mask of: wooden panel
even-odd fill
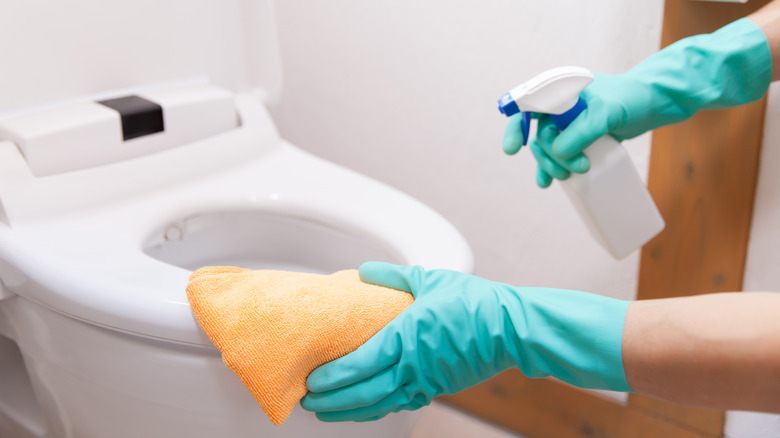
[[[702,112],[686,123],[658,129],[654,132],[649,187],[667,223],[665,231],[643,248],[640,270],[638,293],[639,299],[668,297],[704,293],[741,290],[753,205],[765,105],[763,101],[726,111]]]
[[[683,409],[678,405],[654,398],[629,394],[629,407],[640,410],[647,414],[670,423],[696,431],[704,435],[720,435],[723,429],[725,419],[722,412],[714,410],[698,408],[686,407]]]
[[[756,182],[765,102],[760,102],[728,111],[704,112],[685,124],[658,129],[654,134],[649,186],[667,222],[667,229],[643,249],[637,298],[644,299],[741,290]],[[712,411],[707,414],[661,401],[632,395],[629,404],[648,409],[657,415],[679,423],[696,424],[700,429],[705,423],[720,429],[724,421],[722,412]],[[723,126],[727,129],[712,130],[712,126]]]
[[[654,130],[648,186],[667,223],[666,230],[643,248],[637,295],[639,299],[659,298],[717,292],[741,290],[751,222],[766,102],[762,100],[753,104],[721,111],[703,111],[684,123]],[[753,11],[767,2],[753,0],[749,5],[708,3],[682,0],[666,0],[662,46],[667,45],[687,36],[712,31]],[[631,394],[628,405],[666,420],[710,433],[723,428],[724,412],[683,407],[665,401]]]
[[[661,45],[662,48],[684,37],[711,32],[727,24],[751,13],[769,2],[769,0],[751,0],[746,4],[685,0],[665,0]]]
[[[666,230],[642,249],[638,293],[639,299],[668,297],[722,291],[736,291],[741,289],[757,174],[765,107],[765,99],[753,104],[720,111],[703,111],[684,123],[673,125],[654,130],[648,186],[667,223]],[[691,34],[711,31],[739,17],[762,3],[754,0],[751,5],[719,4],[682,0],[667,0],[662,42],[668,44]]]
[[[721,291],[741,290],[757,173],[765,106],[765,100],[754,104],[728,110],[702,112],[687,122],[654,131],[648,185],[667,222],[667,228],[642,250],[637,296],[641,299],[680,296]],[[513,370],[459,394],[441,398],[446,402],[531,438],[704,437],[722,436],[723,412],[679,406],[662,400],[631,394],[625,406],[552,380],[532,380]],[[689,35],[710,32],[755,10],[768,1],[753,0],[748,4],[713,3],[684,0],[666,0],[662,46]]]
[[[479,416],[504,428],[518,432],[530,438],[713,438],[721,436],[720,431],[708,434],[666,421],[640,408],[627,407],[608,399],[560,383],[550,379],[528,379],[515,369],[504,373],[489,381],[453,396],[441,397],[442,400],[458,408]]]

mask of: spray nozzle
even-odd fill
[[[499,99],[498,104],[499,111],[506,116],[509,117],[521,111],[520,110],[512,97],[510,93],[507,93]]]
[[[593,81],[593,75],[589,70],[579,67],[559,67],[544,72],[538,75],[507,93],[499,99],[499,111],[508,117],[518,113],[523,113],[523,124],[524,144],[527,143],[531,112],[549,114],[558,129],[562,130],[586,108],[586,104],[579,96],[582,90]]]

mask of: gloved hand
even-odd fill
[[[631,138],[658,127],[683,121],[693,116],[699,109],[717,109],[741,105],[758,99],[766,93],[772,77],[772,58],[766,36],[756,24],[745,18],[734,22],[711,34],[698,35],[680,40],[646,59],[626,73],[615,75],[596,74],[594,80],[581,94],[588,107],[560,135],[547,116],[540,116],[537,138],[530,145],[538,163],[537,184],[542,187],[549,186],[553,178],[567,179],[571,172],[582,173],[590,168],[582,153],[589,145],[607,133],[620,141]],[[524,143],[519,114],[510,118],[504,137],[503,148],[507,154],[515,154]]]
[[[580,387],[630,391],[622,366],[622,333],[628,302],[588,293],[552,289],[515,287],[448,270],[426,271],[419,267],[408,267],[370,261],[360,267],[360,279],[365,282],[406,291],[415,295],[414,303],[355,351],[315,369],[307,379],[308,394],[302,401],[303,408],[317,413],[317,417],[324,421],[364,421],[378,419],[391,412],[416,409],[429,404],[435,396],[459,392],[511,368],[518,368],[529,377],[551,376]]]

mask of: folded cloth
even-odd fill
[[[212,342],[221,351],[224,363],[239,376],[274,425],[284,423],[300,399],[307,393],[306,379],[310,372],[319,366],[354,351],[413,302],[412,295],[402,291],[361,283],[357,270],[346,270],[327,275],[265,270],[252,270],[233,267],[204,267],[194,272],[187,287],[187,295],[195,317]]]

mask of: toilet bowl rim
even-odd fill
[[[318,220],[361,233],[362,237],[383,241],[398,251],[404,262],[469,271],[472,265],[471,252],[462,236],[442,217],[417,201],[364,176],[316,158],[288,144],[275,159],[262,160],[230,175],[207,179],[144,199],[94,212],[84,217],[66,218],[50,223],[13,230],[0,227],[0,277],[12,291],[64,314],[119,331],[186,344],[211,347],[211,343],[200,330],[189,309],[183,292],[190,271],[154,259],[143,252],[143,244],[153,229],[170,220],[205,211],[260,211],[293,217],[311,217],[319,213]],[[270,196],[251,196],[244,192],[216,200],[221,188],[239,183],[267,183],[269,178],[280,178],[279,164],[291,160],[310,173],[314,169],[327,175],[324,192],[316,193],[280,183],[263,193]],[[340,207],[347,208],[351,197],[368,196],[376,203],[372,208],[349,211],[338,208],[325,214],[330,205],[321,196],[328,190],[346,190],[351,187],[354,192],[342,192],[330,201],[340,200]],[[417,229],[403,230],[408,224],[394,224],[387,216],[391,210],[380,211],[384,196],[416,217],[409,221],[422,223]],[[91,228],[93,242],[99,240],[102,246],[82,249],[76,258],[82,269],[74,269],[73,263],[63,263],[68,257],[68,246],[73,252],[79,233]],[[156,286],[176,289],[174,294],[155,298],[128,300],[142,290],[156,287],[147,280],[153,276],[163,282]],[[185,193],[191,193],[186,202],[163,213],[155,210]],[[124,233],[115,233],[111,225],[121,217],[127,227]],[[406,230],[415,235],[420,230],[428,231],[427,241],[404,235]],[[122,271],[122,263],[134,266],[134,272],[147,274],[134,276]],[[46,242],[55,228],[62,232],[56,242]],[[211,196],[202,196],[206,187],[210,187]],[[100,293],[108,288],[113,294]],[[288,176],[288,180],[296,180],[295,175]],[[365,226],[355,227],[362,220]]]

